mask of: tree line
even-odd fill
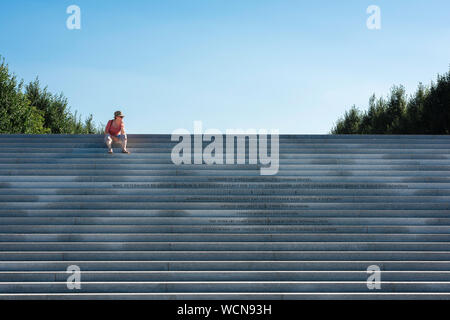
[[[104,130],[101,125],[96,126],[91,113],[85,120],[82,120],[80,115],[76,112],[72,112],[69,107],[67,98],[62,94],[53,94],[49,92],[47,87],[42,87],[38,78],[26,85],[23,80],[17,79],[16,75],[10,72],[4,58],[0,57],[0,133],[6,133],[13,134],[17,133],[30,134],[93,134],[100,133]]]
[[[403,86],[393,86],[390,92],[386,98],[382,97],[378,98],[374,95],[370,96],[368,110],[362,111],[354,105],[337,121],[331,132],[333,134],[450,134],[450,69],[446,74],[437,76],[437,79],[427,86],[420,83],[415,93],[408,97]]]

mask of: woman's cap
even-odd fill
[[[114,116],[117,117],[124,117],[124,116],[121,111],[116,111],[115,113],[114,111]]]

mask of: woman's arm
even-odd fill
[[[121,135],[125,135],[126,134],[125,129],[124,123],[122,123],[121,126]]]
[[[112,123],[112,122],[113,121],[109,120],[106,126],[105,131],[104,133],[107,134],[109,134],[109,130]]]

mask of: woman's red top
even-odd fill
[[[113,126],[113,120],[109,120],[106,127],[106,132],[113,136],[117,136],[120,133],[123,126],[123,122],[120,127]]]

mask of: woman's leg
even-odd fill
[[[111,152],[112,152],[112,145],[113,141],[110,135],[109,134],[105,135],[105,136],[104,140],[108,148],[108,151]]]
[[[122,149],[123,151],[127,151],[127,136],[125,133],[124,135],[120,135],[120,140],[122,147]]]

